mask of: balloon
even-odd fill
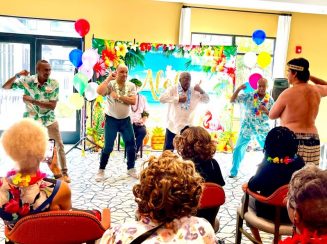
[[[88,79],[89,80],[83,73],[79,73],[75,74],[75,75],[73,79],[73,84],[76,90],[81,94],[83,94],[88,83]]]
[[[262,44],[264,41],[266,37],[266,35],[264,31],[262,30],[257,30],[253,32],[252,37],[253,41],[258,45]]]
[[[246,87],[243,91],[245,93],[250,93],[254,91],[254,90],[249,83],[250,82],[247,82],[245,83]]]
[[[72,106],[74,109],[79,110],[83,107],[84,103],[84,97],[82,96],[78,93],[74,93],[69,96],[69,101]]]
[[[82,56],[83,52],[79,49],[73,49],[69,54],[69,59],[73,65],[77,68],[81,66],[82,64]]]
[[[265,52],[261,52],[258,56],[257,63],[258,61],[258,65],[262,68],[265,68],[270,64],[272,59],[269,53]]]
[[[80,72],[84,74],[88,79],[88,80],[92,79],[93,75],[94,72],[92,66],[91,68],[88,62],[86,62],[82,64],[83,65],[78,68],[78,72]]]
[[[64,103],[59,101],[57,104],[55,111],[57,117],[60,118],[69,118],[73,116],[75,111],[75,110],[68,105]]]
[[[97,90],[98,86],[99,85],[95,82],[90,82],[86,88],[85,91],[84,95],[87,100],[90,101],[95,100],[93,99],[97,98],[98,94],[96,90]]]
[[[93,68],[94,65],[98,62],[100,57],[98,53],[97,54],[97,50],[93,49],[88,49],[83,53],[82,58],[83,64],[87,62],[88,62],[91,68]]]
[[[257,89],[258,81],[261,77],[262,79],[262,75],[258,73],[253,73],[255,74],[251,74],[249,77],[249,82],[250,86],[254,89]]]
[[[256,53],[252,52],[248,52],[244,55],[243,62],[244,60],[244,65],[249,68],[253,68],[255,65],[257,61],[257,58]]]
[[[75,23],[75,29],[78,34],[82,37],[83,37],[88,33],[90,29],[90,25],[88,21],[84,19],[78,19]]]

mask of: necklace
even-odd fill
[[[267,92],[261,102],[259,99],[259,95],[257,91],[257,89],[253,96],[253,109],[254,113],[256,116],[260,116],[262,113],[262,112],[259,108],[260,105],[262,105],[266,107],[269,101],[270,96]]]
[[[138,93],[137,96],[137,100],[136,109],[135,110],[133,109],[134,105],[132,106],[131,107],[132,112],[136,112],[138,110],[139,106],[139,100],[140,98]]]
[[[40,180],[46,177],[46,174],[41,172],[39,169],[34,176],[28,175],[23,176],[23,175],[15,170],[12,170],[7,173],[7,177],[11,179],[12,184],[16,186],[17,187],[26,187],[34,184]]]
[[[287,156],[283,158],[275,157],[274,158],[270,157],[267,158],[267,161],[272,163],[281,164],[286,164],[286,165],[293,162],[297,157],[297,155],[295,155],[294,158],[291,158]]]

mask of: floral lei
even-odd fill
[[[270,157],[267,158],[267,161],[272,163],[281,164],[286,164],[286,165],[290,163],[291,163],[296,160],[297,156],[296,154],[294,157],[295,158],[291,158],[287,156],[283,158],[275,157],[274,158]]]
[[[114,79],[113,86],[114,90],[118,95],[123,96],[128,96],[128,89],[126,89],[126,83],[124,83],[124,85],[121,89],[119,86],[118,82],[115,80]],[[123,103],[123,102],[118,100],[118,102]]]
[[[46,177],[46,174],[38,170],[35,176],[25,175],[27,176],[22,176],[22,174],[14,170],[12,170],[7,173],[7,178],[10,178],[12,183],[9,190],[12,196],[12,197],[3,207],[4,211],[11,214],[13,219],[14,220],[15,220],[20,216],[25,216],[29,214],[30,212],[30,204],[28,203],[22,203],[21,198],[21,192],[19,188],[22,187],[26,187],[30,185],[32,185]]]
[[[46,177],[46,174],[41,172],[40,170],[37,171],[35,176],[25,175],[27,176],[22,176],[22,174],[14,170],[12,170],[7,173],[7,177],[10,177],[13,185],[14,185],[17,187],[26,187],[34,184],[40,180]]]
[[[257,90],[256,90],[253,97],[253,107],[254,113],[256,116],[260,116],[262,112],[262,111],[259,110],[259,108],[260,104],[266,107],[269,101],[270,96],[267,92],[265,95],[262,101],[259,101],[259,95]]]

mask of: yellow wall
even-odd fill
[[[73,20],[81,18],[87,19],[91,28],[89,33],[86,37],[86,43],[88,47],[93,33],[95,37],[117,40],[133,40],[134,38],[139,42],[145,41],[167,43],[178,43],[180,10],[182,4],[174,3],[167,3],[150,0],[60,0],[48,1],[30,0],[26,1],[16,0],[1,1],[0,15],[6,15],[43,18]]]
[[[241,12],[229,11],[211,10],[192,8],[192,14],[191,31],[194,32],[217,33],[218,34],[228,34],[232,35],[234,34],[251,36],[254,31],[258,29],[263,29],[268,37],[275,37],[277,32],[278,16],[269,14],[258,14]]]
[[[1,1],[0,15],[6,15],[45,18],[73,20],[84,18],[90,22],[91,29],[87,37],[87,47],[89,47],[92,34],[96,37],[117,40],[132,40],[167,43],[178,43],[180,9],[182,5],[177,3],[167,3],[150,0],[67,0],[46,1],[32,0],[27,1],[15,0]],[[208,10],[192,8],[192,14],[191,31],[222,34],[228,34],[251,35],[255,29],[264,29],[268,37],[275,37],[278,23],[278,15],[258,14],[216,10]],[[295,13],[292,17],[291,34],[287,60],[298,56],[294,51],[296,45],[301,45],[303,49],[302,56],[308,59],[311,65],[311,73],[327,80],[326,58],[327,54],[327,36],[325,29],[327,22],[327,15],[299,14]],[[327,130],[323,130],[323,126],[327,121],[327,99],[323,99],[317,121],[317,125],[322,139],[327,142]]]

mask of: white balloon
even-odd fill
[[[247,52],[244,56],[243,61],[245,66],[249,68],[253,68],[256,64],[257,60],[257,56],[256,53],[252,52]]]
[[[88,101],[91,101],[95,99],[98,95],[96,89],[97,91],[98,85],[96,82],[90,82],[86,88],[84,93],[85,97]]]

